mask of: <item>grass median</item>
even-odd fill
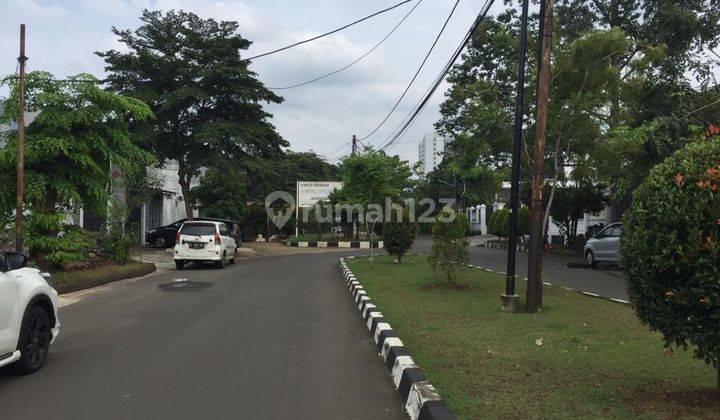
[[[536,314],[507,314],[500,311],[500,294],[504,289],[504,277],[476,269],[465,270],[458,279],[470,288],[465,291],[427,286],[438,283],[425,256],[405,256],[400,266],[387,256],[376,258],[372,266],[367,258],[347,260],[350,267],[451,409],[461,418],[564,418],[571,417],[670,418],[720,418],[720,396],[715,388],[716,370],[693,358],[690,351],[669,352],[663,349],[660,335],[651,332],[637,320],[631,308],[612,302],[588,297],[557,287],[545,287],[543,310]],[[524,281],[517,285],[524,292]]]
[[[150,263],[138,262],[132,262],[125,264],[115,264],[109,263],[86,269],[56,272],[52,273],[52,279],[53,287],[61,294],[82,290],[125,279],[142,276],[155,271],[155,265]]]

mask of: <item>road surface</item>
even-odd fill
[[[337,253],[280,256],[246,259],[224,269],[191,269],[179,272],[171,271],[141,280],[114,284],[91,292],[59,312],[64,326],[43,370],[32,376],[18,377],[0,369],[0,416],[3,420],[26,419],[288,419],[405,419],[402,404],[380,359],[375,354],[373,341],[339,278]],[[195,292],[172,281],[178,277],[201,283]]]
[[[622,271],[617,270],[610,267],[600,265],[598,269],[591,270],[584,268],[569,268],[564,265],[568,263],[568,257],[560,255],[546,255],[544,262],[544,281],[557,285],[569,287],[574,289],[598,294],[605,297],[627,300],[626,286]],[[471,264],[497,271],[506,272],[507,251],[481,247],[471,247],[469,251]],[[518,252],[516,260],[516,275],[520,277],[527,277],[527,254]],[[414,252],[429,253],[431,246],[431,238],[424,236],[417,238],[414,248]],[[519,292],[524,294],[524,285]]]

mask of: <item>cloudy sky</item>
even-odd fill
[[[135,29],[139,23],[138,17],[142,9],[184,9],[205,17],[239,22],[241,35],[254,42],[247,54],[257,54],[322,33],[394,4],[400,0],[190,0],[0,0],[3,5],[0,15],[0,74],[12,73],[17,66],[19,23],[27,24],[27,42],[28,70],[47,70],[59,77],[88,72],[103,77],[103,62],[93,52],[120,47],[110,31],[111,26]],[[363,137],[378,125],[407,85],[452,7],[454,0],[424,0],[398,30],[379,48],[360,63],[340,74],[303,87],[278,92],[286,99],[283,104],[270,107],[277,128],[296,151],[313,151],[335,159],[349,150],[348,144],[353,134]],[[307,80],[350,63],[374,46],[412,8],[412,2],[339,33],[285,52],[258,59],[251,65],[262,81],[269,87],[285,86]],[[480,9],[483,0],[461,0],[459,7],[434,52],[411,91],[393,116],[367,143],[376,145],[382,143],[426,90],[459,43]],[[444,92],[438,91],[421,116],[392,151],[411,161],[416,161],[418,142],[438,118],[438,108]],[[496,2],[493,13],[502,8],[502,2]]]

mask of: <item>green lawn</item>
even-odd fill
[[[469,291],[453,291],[443,288],[422,288],[437,282],[425,257],[412,255],[404,257],[402,265],[395,264],[388,256],[376,258],[372,268],[367,258],[347,260],[348,264],[421,367],[454,412],[459,418],[566,418],[570,417],[671,418],[720,418],[720,394],[715,390],[716,370],[691,357],[691,353],[680,350],[670,354],[663,349],[659,335],[651,332],[638,322],[631,308],[620,304],[588,297],[556,287],[545,287],[543,310],[537,314],[507,314],[500,311],[500,293],[504,291],[504,277],[470,268],[461,275],[461,282],[470,286]],[[517,286],[524,292],[525,284],[521,281]]]
[[[51,279],[54,288],[61,294],[81,290],[124,279],[141,276],[155,271],[154,264],[139,262],[132,262],[125,264],[106,264],[91,268],[79,270],[53,272]]]

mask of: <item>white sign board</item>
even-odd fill
[[[337,189],[342,189],[344,183],[340,182],[315,181],[307,182],[297,181],[297,208],[308,208],[313,206],[321,200],[327,200],[330,194]]]

